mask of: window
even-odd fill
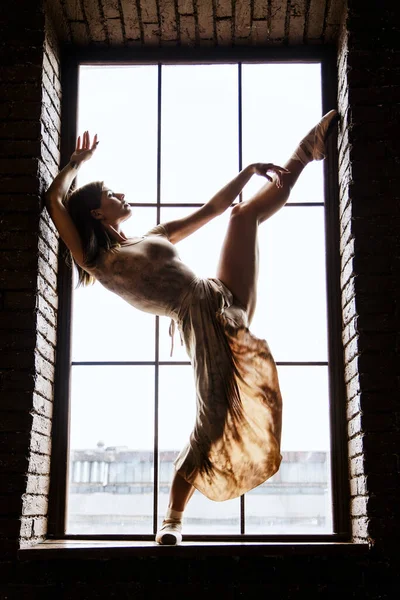
[[[124,194],[133,207],[133,215],[124,228],[125,233],[137,235],[200,206],[237,173],[238,169],[252,162],[271,161],[283,165],[301,138],[322,115],[321,68],[320,62],[296,64],[252,64],[81,66],[79,72],[78,130],[88,129],[99,134],[100,144],[96,157],[80,171],[78,186],[97,178]],[[175,457],[188,439],[196,413],[191,364],[176,339],[174,357],[170,358],[169,320],[138,312],[96,283],[92,288],[73,290],[72,348],[70,398],[70,430],[65,531],[67,535],[122,535],[151,537],[158,528],[166,508]],[[277,363],[284,403],[281,469],[274,477],[242,498],[216,504],[196,492],[185,513],[186,536],[331,535],[336,531],[332,517],[330,406],[333,397],[332,372],[338,365],[328,359],[328,322],[326,286],[326,261],[324,181],[322,162],[309,165],[294,188],[288,204],[260,228],[260,273],[257,311],[251,327],[254,334],[267,339]],[[200,276],[213,277],[230,210],[178,245],[182,259]],[[238,200],[246,200],[264,182],[255,176]]]

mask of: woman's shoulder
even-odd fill
[[[156,236],[160,236],[164,237],[168,240],[169,240],[169,236],[166,228],[164,224],[159,224],[147,232],[144,236],[145,237]]]

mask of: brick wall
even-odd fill
[[[343,118],[339,139],[340,217],[342,273],[341,279],[344,327],[343,331],[349,443],[353,534],[355,541],[388,542],[397,538],[399,533],[400,479],[399,451],[400,441],[399,366],[399,339],[400,239],[399,235],[400,215],[399,177],[400,147],[393,134],[400,115],[400,53],[395,44],[399,31],[394,8],[366,12],[364,3],[359,0],[349,0],[349,13],[339,46],[339,109]]]
[[[1,17],[2,64],[1,72],[2,86],[0,133],[1,141],[0,173],[1,181],[0,207],[1,215],[0,252],[1,267],[0,284],[1,295],[0,328],[1,332],[0,371],[1,408],[0,421],[0,467],[1,471],[0,498],[0,534],[3,538],[5,550],[14,548],[21,534],[22,544],[42,539],[46,532],[47,496],[49,485],[51,430],[56,333],[58,239],[46,211],[41,210],[40,196],[56,173],[59,162],[60,106],[61,93],[57,43],[50,23],[45,21],[40,2],[24,3],[24,9],[13,14],[7,10]]]
[[[400,66],[398,20],[382,1],[379,13],[369,14],[361,0],[351,0],[339,47],[339,104],[343,117],[339,140],[340,178],[340,213],[343,307],[353,527],[354,541],[373,541],[368,554],[355,555],[340,548],[335,555],[316,550],[286,556],[274,554],[255,557],[212,555],[159,554],[121,559],[16,561],[17,546],[31,544],[45,537],[46,525],[57,299],[55,292],[57,243],[54,229],[40,206],[40,193],[57,170],[60,103],[59,69],[57,43],[38,1],[20,2],[16,16],[5,2],[0,5],[1,80],[3,84],[0,101],[0,337],[0,600],[112,598],[188,597],[197,591],[227,598],[253,598],[268,594],[273,598],[348,598],[393,600],[399,588],[398,552],[396,546],[399,530],[399,437],[398,362],[399,222],[398,167],[400,155],[395,126],[399,120]]]

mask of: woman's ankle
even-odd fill
[[[166,512],[165,515],[165,519],[171,519],[178,520],[182,520],[184,512],[183,510],[181,511],[179,511],[169,507]]]

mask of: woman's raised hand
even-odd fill
[[[82,136],[82,141],[80,136],[78,137],[75,150],[71,156],[70,162],[75,165],[78,165],[90,159],[93,155],[96,149],[99,142],[97,138],[97,134],[94,136],[92,144],[91,144],[89,131],[85,131]]]
[[[275,182],[277,187],[283,187],[282,174],[290,172],[286,168],[275,165],[271,163],[256,163],[252,165],[254,169],[254,173],[265,177],[268,181],[273,182],[273,178],[267,173],[269,172],[273,173],[277,176]]]

